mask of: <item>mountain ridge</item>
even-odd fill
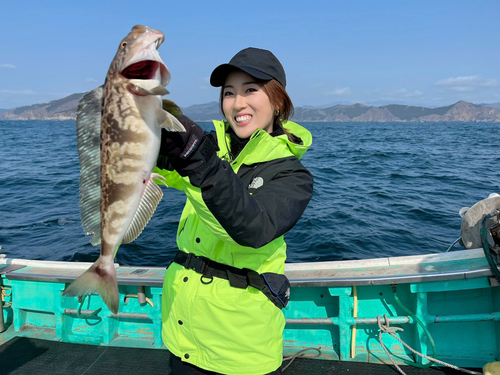
[[[460,101],[452,105],[434,108],[394,104],[379,106],[365,105],[360,103],[350,104],[340,104],[325,108],[321,108],[310,106],[296,107],[292,120],[299,122],[448,122],[462,121],[473,122],[500,122],[500,103],[484,104],[475,104],[464,101]],[[45,103],[20,107],[0,112],[0,120],[76,120],[76,112],[79,100],[86,93],[75,93],[64,98]],[[181,108],[184,114],[194,121],[207,121],[223,119],[217,102],[212,102]]]

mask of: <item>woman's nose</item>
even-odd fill
[[[240,109],[244,108],[246,106],[246,102],[245,98],[241,95],[236,95],[234,105],[235,108],[239,110]]]

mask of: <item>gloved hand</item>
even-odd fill
[[[160,156],[159,161],[165,156],[171,164],[176,170],[181,169],[189,164],[189,158],[198,148],[202,141],[204,134],[203,129],[189,118],[183,115],[181,110],[176,104],[169,100],[163,99],[163,109],[175,116],[185,128],[186,132],[169,132],[162,128],[162,133],[160,151]],[[165,168],[165,165],[157,164],[159,168]]]

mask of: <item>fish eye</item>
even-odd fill
[[[122,42],[120,46],[120,49],[124,49],[127,45],[127,42]]]

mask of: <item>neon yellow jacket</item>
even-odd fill
[[[155,172],[164,176],[169,186],[185,191],[187,201],[181,217],[177,233],[177,243],[180,250],[239,268],[247,268],[260,272],[284,273],[286,246],[283,235],[299,220],[312,195],[313,178],[299,160],[313,142],[310,132],[293,122],[285,122],[283,126],[303,141],[301,145],[290,142],[286,135],[273,136],[260,129],[255,132],[235,160],[230,162],[230,140],[227,123],[214,121],[216,132],[205,136],[201,146],[190,159],[193,163],[179,172],[155,168]],[[282,334],[285,323],[284,314],[263,293],[251,287],[244,289],[231,287],[227,280],[215,278],[209,283],[201,279],[201,275],[173,262],[166,271],[162,301],[162,337],[167,348],[181,359],[206,370],[235,375],[265,374],[276,370],[282,362]]]

